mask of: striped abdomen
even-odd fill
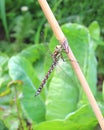
[[[45,76],[45,77],[42,82],[35,95],[35,96],[39,95],[39,94],[44,86],[50,75],[53,70],[57,64],[58,61],[56,59],[51,66],[48,72]]]

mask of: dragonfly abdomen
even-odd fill
[[[50,68],[46,75],[45,76],[45,77],[42,82],[35,95],[35,96],[39,95],[39,94],[46,83],[46,82],[48,79],[50,75],[54,69],[57,64],[58,61],[57,61],[53,62],[53,63]]]

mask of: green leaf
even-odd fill
[[[7,63],[7,62],[9,58],[8,56],[2,53],[0,53],[0,67],[2,67],[8,64]]]
[[[79,64],[87,80],[92,91],[94,95],[96,95],[97,87],[96,89],[97,73],[97,64],[95,56],[94,48],[91,42],[91,37],[88,29],[85,27],[78,24],[73,24],[69,23],[64,25],[63,24],[62,29],[64,33],[67,38],[69,44]],[[85,95],[82,89],[81,85],[79,85],[79,81],[77,81],[77,86],[79,87],[80,95],[79,94],[80,98],[81,99],[86,101]],[[51,50],[56,46],[57,42],[55,38],[56,37],[52,37],[50,45],[50,48]],[[74,62],[72,58],[70,62]]]
[[[30,38],[28,37],[32,37],[30,36],[34,34],[34,28],[33,30],[34,26],[34,20],[33,22],[32,17],[30,13],[29,12],[25,12],[24,15],[18,15],[18,17],[15,17],[14,21],[15,19],[15,25],[13,29],[12,38],[13,36],[16,40],[16,43],[20,44],[24,42],[24,40]]]
[[[97,85],[96,87],[97,81],[97,60],[96,59],[94,50],[92,45],[91,44],[90,42],[89,49],[88,59],[87,66],[85,76],[93,93],[95,96],[97,93]]]
[[[91,37],[94,39],[99,40],[100,36],[100,29],[99,25],[97,21],[95,21],[91,23],[88,29],[89,29]]]
[[[10,80],[10,78],[8,74],[8,63],[9,57],[6,55],[2,53],[0,53],[0,96],[3,96],[9,93],[8,89],[6,87],[8,83]],[[1,98],[0,102],[2,100]]]
[[[66,63],[62,62],[64,61],[59,61],[59,66],[56,67],[55,72],[51,81],[49,87],[48,95],[46,101],[46,118],[47,120],[58,119],[64,119],[67,114],[75,110],[76,110],[77,106],[78,98],[78,89],[75,83],[74,82],[73,83],[74,77],[72,81],[71,75],[73,78],[74,76],[74,75],[72,71],[71,70],[70,66]],[[62,68],[63,66],[63,70]]]
[[[5,0],[0,0],[0,13],[3,24],[6,34],[6,36],[9,40],[9,36],[7,22],[6,17],[5,4]]]
[[[0,130],[9,130],[3,122],[4,121],[0,120]]]
[[[24,57],[30,61],[31,62],[33,62],[40,59],[42,55],[43,58],[43,56],[46,51],[46,49],[43,44],[36,44],[34,45],[33,45],[23,50],[19,55]]]
[[[35,77],[35,73],[29,61],[22,57],[18,56],[15,56],[11,58],[9,62],[9,71],[10,75],[13,80],[22,80],[23,82],[22,90],[23,92],[23,98],[21,104],[22,102],[23,108],[23,109],[25,113],[27,116],[28,117],[34,121],[39,122],[44,120],[45,112],[45,108],[44,103],[41,98],[40,96],[36,97],[34,97],[34,95],[36,91],[35,85],[39,84],[38,83],[38,80],[36,76]]]
[[[80,125],[80,129],[83,130],[88,130],[86,129],[91,130],[93,130],[96,126],[98,123],[98,122],[93,112],[91,107],[89,105],[85,105],[83,106],[76,111],[72,113],[71,113],[66,117],[67,121],[69,120],[73,122],[74,123],[76,123],[79,127]]]
[[[41,123],[34,128],[36,130],[75,130],[79,128],[80,127],[76,127],[78,126],[74,123],[69,121],[68,122],[67,124],[66,121],[62,120],[55,120],[51,121],[48,121]],[[81,129],[80,128],[80,130],[81,130]]]
[[[101,38],[100,37],[100,29],[99,24],[95,21],[91,23],[88,29],[89,29],[90,35],[91,35],[91,39],[92,41],[91,42],[94,49],[96,49],[98,45],[103,45],[103,42]]]
[[[76,111],[69,114],[66,118],[67,119],[61,120],[57,120],[47,121],[43,122],[36,126],[35,127],[34,129],[37,130],[55,130],[53,129],[58,130],[78,130],[76,129],[81,130],[95,130],[95,126],[96,127],[98,123],[96,117],[95,119],[94,113],[93,113],[91,108],[89,107],[91,106],[85,105],[83,106],[79,109]],[[62,107],[64,107],[63,105]]]

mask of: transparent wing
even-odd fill
[[[44,63],[45,67],[46,73],[43,79],[39,88],[37,92],[37,95],[40,93],[44,85],[46,85],[46,82],[48,87],[50,83],[52,78],[54,77],[54,72],[53,72],[56,66],[56,70],[60,70],[59,71],[55,71],[55,73],[56,73],[59,75],[59,77],[62,75],[62,76],[65,75],[66,75],[67,79],[69,77],[70,80],[72,80],[72,77],[69,75],[73,73],[67,73],[67,71],[65,70],[63,70],[63,67],[59,67],[63,65],[59,63],[63,62],[63,58],[62,60],[60,56],[59,59],[60,57],[60,61],[58,58],[59,62],[58,60],[57,64],[54,65],[54,63],[52,57],[53,54],[49,52],[51,51],[48,49],[47,54],[45,57],[45,65]],[[61,74],[58,74],[59,72],[63,73],[60,75]],[[59,55],[55,55],[53,56],[57,56]],[[61,53],[63,52],[58,52]],[[64,68],[65,69],[65,66]]]

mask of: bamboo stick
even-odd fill
[[[49,23],[57,39],[64,48],[66,52],[69,59],[70,61],[70,59],[74,61],[75,61],[77,62],[71,62],[71,64],[81,84],[88,99],[93,110],[100,125],[102,129],[103,130],[104,130],[104,119],[102,114],[93,95],[87,82],[83,74],[77,61],[74,55],[73,56],[73,51],[72,53],[71,49],[68,44],[67,40],[60,27],[51,10],[46,0],[38,0],[39,3]]]

